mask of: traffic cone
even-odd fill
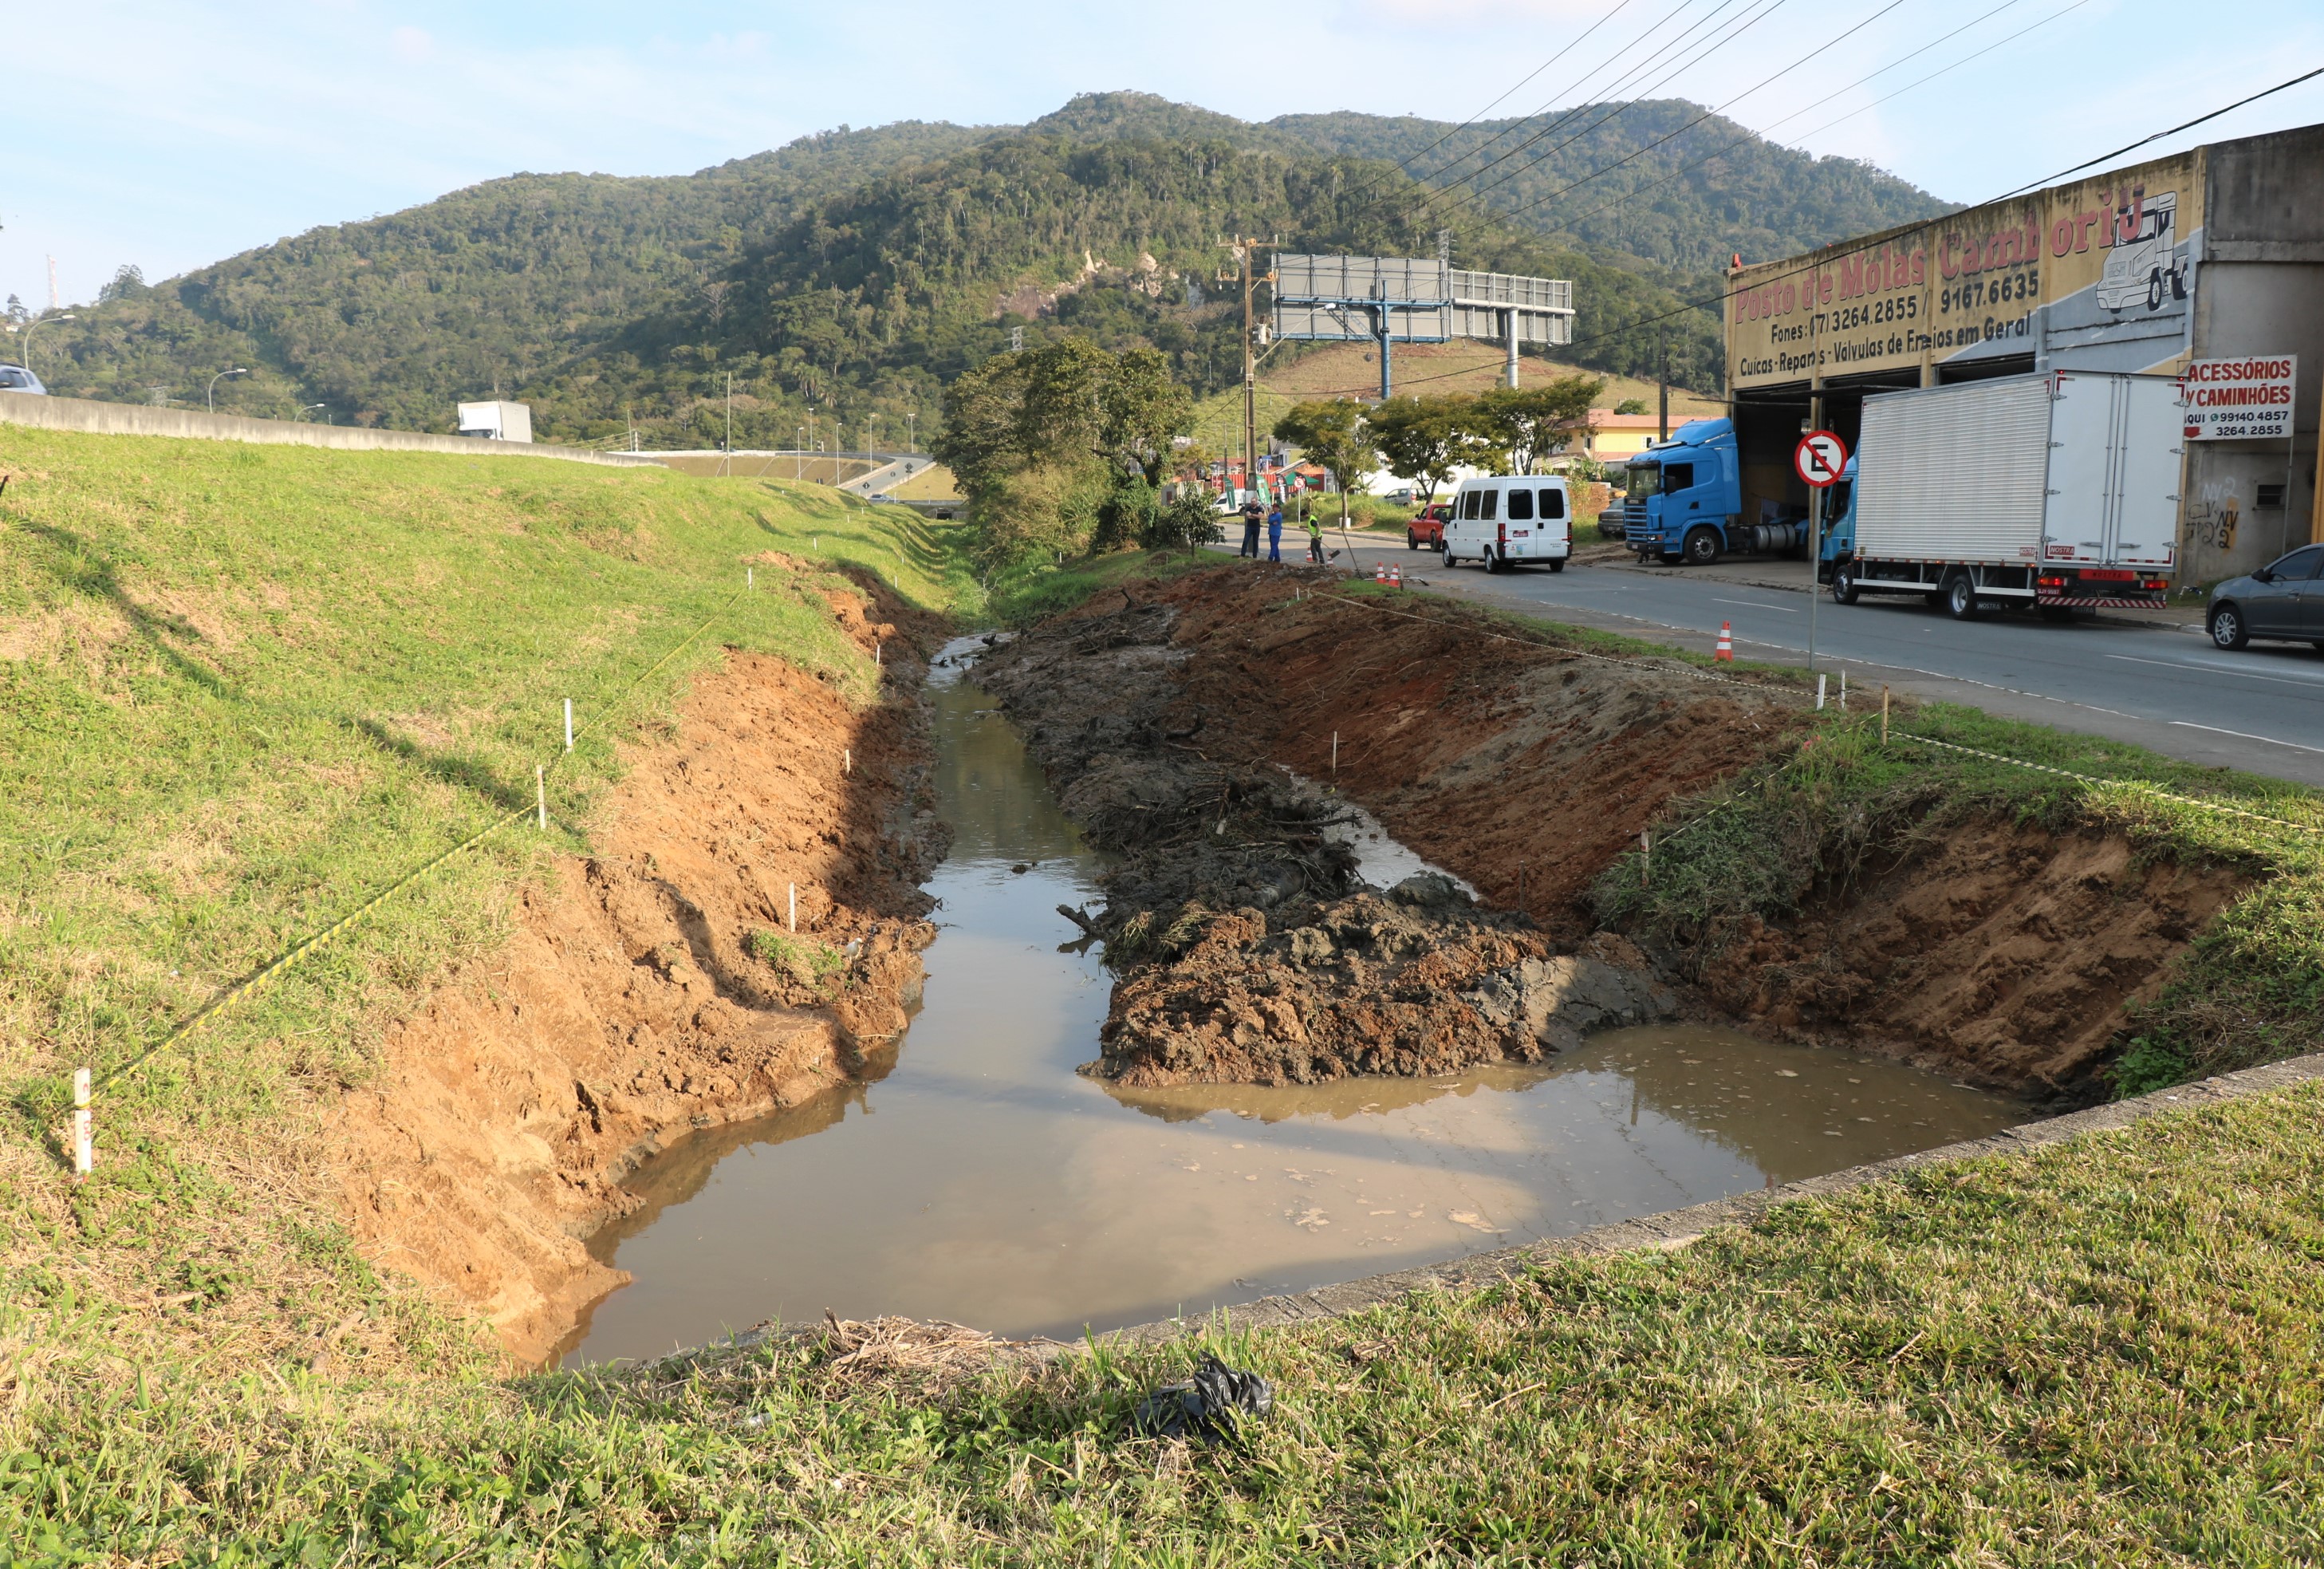
[[[1399,589],[1402,586],[1400,572],[1400,564],[1392,564],[1389,569],[1389,585]]]
[[[1387,581],[1387,572],[1385,565],[1376,560],[1375,567],[1375,583],[1384,585]]]
[[[1714,657],[1716,660],[1732,662],[1734,656],[1730,623],[1723,621],[1718,637]]]

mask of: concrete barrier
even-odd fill
[[[347,450],[425,451],[477,457],[530,457],[622,466],[660,466],[652,455],[603,452],[584,448],[385,429],[269,420],[12,392],[0,392],[0,424],[99,434],[146,436],[315,447]]]

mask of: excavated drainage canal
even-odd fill
[[[1766,1043],[1722,1029],[1658,1025],[1601,1035],[1545,1069],[1500,1066],[1443,1079],[1353,1079],[1307,1089],[1215,1086],[1130,1093],[1078,1076],[1107,1011],[1109,977],[1055,908],[1093,900],[1099,859],[1083,845],[1013,731],[981,691],[939,669],[936,701],[940,808],[957,838],[929,888],[942,901],[922,1009],[901,1044],[878,1056],[865,1083],[774,1117],[698,1133],[643,1167],[627,1184],[646,1204],[593,1239],[592,1251],[636,1278],[595,1307],[567,1343],[577,1360],[653,1356],[764,1321],[895,1315],[954,1320],[1001,1333],[1074,1335],[1551,1236],[1987,1133],[2024,1119],[2015,1102],[1885,1062]]]

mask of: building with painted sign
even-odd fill
[[[1864,396],[1880,392],[2049,369],[2135,372],[2185,377],[2189,413],[2182,455],[2178,577],[2191,584],[2250,570],[2314,532],[2320,375],[2324,375],[2324,125],[2203,147],[1841,244],[1809,255],[1736,268],[1727,309],[1728,375],[1741,454],[1745,518],[1799,514],[1807,500],[1789,457],[1812,408],[1854,448]]]

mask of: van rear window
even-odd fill
[[[1564,493],[1559,489],[1545,487],[1540,493],[1540,516],[1545,520],[1562,519],[1564,515]]]
[[[1508,494],[1508,520],[1511,521],[1531,521],[1534,515],[1533,494],[1529,490],[1513,489]]]

